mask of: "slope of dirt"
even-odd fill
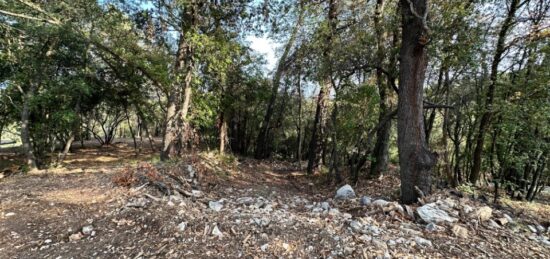
[[[291,164],[259,162],[248,159],[221,158],[206,154],[194,158],[200,177],[201,194],[196,197],[181,195],[162,196],[150,185],[134,185],[129,188],[116,186],[113,181],[127,165],[151,160],[151,154],[136,158],[129,148],[122,146],[104,149],[92,148],[76,151],[64,168],[35,175],[17,175],[2,179],[0,183],[0,258],[80,258],[84,257],[105,258],[221,258],[348,258],[437,257],[444,258],[485,257],[520,258],[547,258],[550,254],[547,226],[535,226],[545,218],[523,209],[520,216],[531,221],[525,222],[517,218],[513,208],[493,208],[492,219],[496,220],[506,213],[513,217],[514,222],[496,226],[490,221],[473,220],[459,213],[457,224],[465,228],[468,234],[461,237],[452,231],[453,224],[439,224],[439,230],[428,231],[425,224],[413,219],[398,209],[403,207],[390,201],[396,197],[398,183],[394,174],[355,187],[357,196],[368,195],[374,199],[384,198],[388,204],[362,206],[358,198],[338,202],[332,199],[338,186],[327,186],[305,176]],[[456,204],[457,208],[471,207],[475,210],[487,205],[482,202],[442,191],[425,201],[447,201]]]

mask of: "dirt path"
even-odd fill
[[[44,175],[11,176],[0,181],[0,258],[167,258],[277,258],[322,258],[425,257],[501,257],[548,258],[550,248],[538,240],[548,234],[533,235],[521,225],[509,225],[497,228],[484,221],[474,225],[462,218],[459,223],[468,228],[468,238],[456,237],[447,227],[440,231],[427,231],[425,225],[407,219],[395,211],[382,208],[361,206],[357,199],[342,202],[332,200],[336,187],[328,187],[312,181],[286,163],[262,163],[247,159],[226,161],[205,156],[200,159],[211,170],[200,179],[204,198],[174,196],[164,197],[148,195],[147,189],[116,187],[111,180],[124,165],[154,159],[150,154],[137,158],[126,148],[105,150],[91,149],[82,150],[70,159],[66,169],[54,171]],[[356,187],[357,194],[367,194],[372,197],[391,199],[396,187],[392,175],[379,181]],[[500,213],[495,210],[494,217]]]

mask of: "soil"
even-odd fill
[[[202,197],[162,196],[148,186],[118,186],[112,180],[142,163],[157,164],[156,152],[144,149],[138,156],[129,143],[121,143],[108,147],[86,145],[86,148],[75,148],[61,167],[31,174],[10,174],[0,179],[0,258],[273,258],[346,258],[423,257],[454,258],[473,257],[546,258],[550,257],[550,246],[541,241],[549,232],[533,234],[527,226],[548,224],[550,208],[546,200],[536,206],[514,201],[493,208],[495,218],[505,212],[517,221],[501,227],[461,218],[459,223],[468,229],[468,238],[454,236],[450,226],[442,225],[443,231],[427,232],[424,224],[393,211],[361,206],[357,199],[338,201],[332,199],[338,186],[326,182],[323,177],[309,177],[297,168],[297,164],[277,161],[261,161],[229,156],[222,157],[203,152],[187,158],[196,162],[196,167],[199,172]],[[394,168],[389,174],[379,179],[365,181],[354,187],[357,196],[366,195],[391,202],[397,198],[399,182]],[[351,221],[358,221],[373,230],[367,233],[357,233],[350,227]],[[18,161],[14,153],[2,153],[2,159],[11,172],[16,171],[15,166],[5,160]],[[475,208],[488,205],[481,200],[464,194],[463,200]],[[430,199],[441,199],[454,196],[449,190],[441,190]],[[219,201],[223,206],[218,212],[210,207],[210,202]],[[326,210],[320,208],[325,200],[331,208]],[[431,244],[423,244],[423,240],[428,240]]]

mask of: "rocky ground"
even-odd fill
[[[263,163],[246,159],[231,161],[202,155],[192,160],[172,165],[154,166],[144,162],[126,168],[112,164],[102,168],[101,163],[89,164],[85,172],[67,169],[65,173],[51,173],[36,175],[18,175],[4,178],[0,183],[0,258],[7,258],[156,258],[344,258],[461,257],[549,258],[550,252],[547,205],[540,211],[534,212],[508,205],[494,207],[480,195],[472,195],[456,190],[441,190],[414,206],[403,206],[393,201],[398,184],[392,175],[357,186],[327,186],[303,175],[289,164],[279,163]]]

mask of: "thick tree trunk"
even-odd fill
[[[274,113],[276,101],[281,79],[286,69],[287,65],[286,65],[288,57],[296,39],[298,33],[303,21],[304,8],[301,5],[298,18],[288,41],[285,46],[283,53],[280,59],[272,81],[272,85],[271,94],[266,111],[257,140],[256,144],[255,157],[258,159],[269,157],[271,152],[270,147],[271,146],[268,142],[272,139],[270,136],[272,126],[271,121]]]
[[[36,85],[31,84],[28,90],[24,95],[23,103],[23,107],[21,111],[21,135],[22,147],[25,154],[25,159],[26,159],[25,163],[30,171],[37,169],[37,163],[36,158],[34,154],[31,137],[30,136],[30,123],[29,119],[30,115],[30,101],[34,94],[36,90]]]
[[[430,151],[426,145],[423,112],[423,88],[427,63],[427,58],[425,45],[427,41],[426,21],[418,16],[423,16],[427,11],[427,0],[402,0],[402,45],[400,53],[400,67],[398,113],[398,142],[401,185],[401,202],[408,204],[416,202],[420,195],[419,190],[425,195],[431,194],[431,171],[436,162],[436,155]]]
[[[505,48],[505,41],[509,31],[514,23],[515,14],[520,4],[520,0],[512,0],[508,13],[503,23],[499,33],[494,57],[491,66],[490,79],[490,83],[487,90],[484,108],[479,126],[479,130],[476,137],[476,144],[473,155],[473,163],[469,179],[470,182],[476,184],[480,177],[481,171],[482,156],[486,132],[487,132],[492,121],[493,113],[493,101],[498,78],[498,67],[506,49]]]
[[[321,163],[321,151],[323,150],[322,143],[324,138],[324,134],[326,113],[326,109],[328,98],[332,84],[331,54],[332,50],[333,37],[336,30],[339,0],[329,0],[328,20],[329,30],[326,35],[326,40],[323,52],[323,75],[321,75],[323,79],[320,84],[320,91],[317,100],[316,110],[314,122],[312,129],[312,135],[309,146],[308,155],[308,162],[307,173],[312,174],[318,170]]]
[[[193,54],[193,49],[185,37],[187,32],[196,30],[198,19],[198,7],[194,3],[189,10],[182,13],[182,26],[179,39],[178,50],[174,69],[175,77],[175,83],[169,93],[165,119],[165,126],[163,140],[163,145],[160,156],[162,161],[171,159],[175,156],[180,155],[185,144],[188,127],[187,117],[191,100],[192,90],[192,84],[191,84],[194,67]],[[183,75],[183,80],[179,79],[181,72]]]

